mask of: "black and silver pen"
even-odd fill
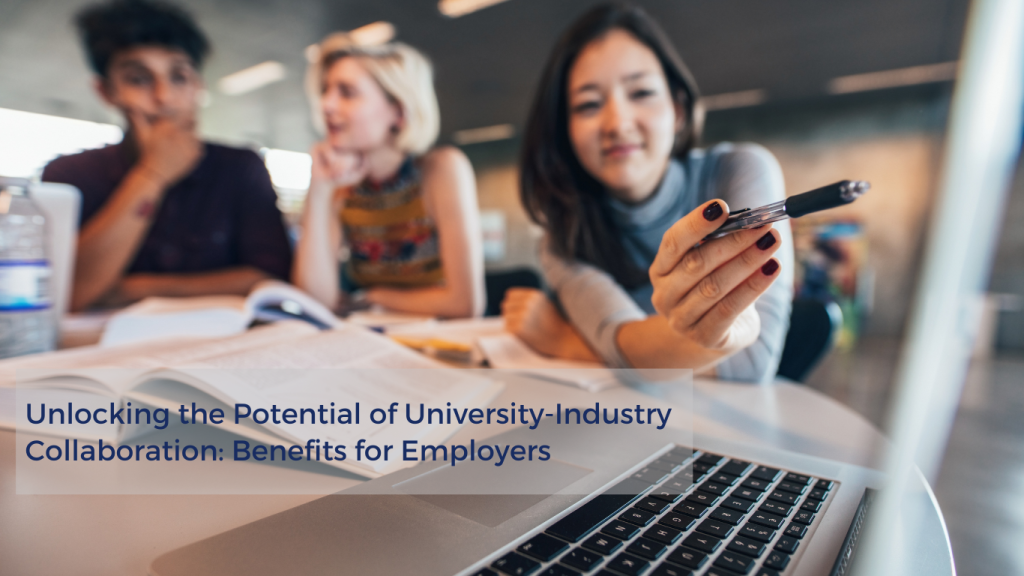
[[[867,181],[844,180],[839,182],[804,193],[792,196],[784,200],[754,209],[748,208],[732,212],[720,228],[703,239],[705,241],[719,238],[743,229],[756,228],[766,224],[790,218],[797,218],[807,214],[849,204],[869,190],[870,185]]]

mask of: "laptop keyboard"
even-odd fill
[[[678,446],[649,463],[612,488],[586,502],[491,563],[489,567],[473,572],[473,576],[531,576],[577,576],[583,574],[602,576],[734,576],[739,575],[780,576],[794,564],[793,557],[805,548],[835,482],[685,447]]]

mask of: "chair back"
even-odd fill
[[[810,372],[833,346],[838,332],[842,325],[842,311],[836,302],[813,299],[797,298],[793,303],[789,328],[777,373],[778,375],[802,383]]]
[[[530,268],[516,268],[507,270],[485,273],[485,286],[487,301],[485,316],[500,316],[501,312],[500,306],[508,289],[514,287],[523,287],[540,289],[542,284],[539,274]]]

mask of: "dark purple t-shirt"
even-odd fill
[[[291,263],[291,251],[281,214],[276,205],[276,195],[263,162],[253,151],[206,143],[204,156],[194,171],[167,191],[148,232],[127,272],[132,273],[187,273],[206,272],[240,266],[252,266],[280,279],[288,279]],[[58,158],[47,165],[42,176],[42,181],[71,184],[82,192],[81,226],[94,217],[107,201],[135,162],[134,147],[124,141],[119,144]]]

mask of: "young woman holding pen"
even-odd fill
[[[292,281],[329,307],[338,307],[356,291],[364,291],[366,300],[392,310],[446,317],[480,316],[484,307],[483,260],[473,171],[466,157],[457,149],[445,147],[431,149],[439,131],[439,116],[430,63],[418,51],[400,42],[368,47],[357,45],[346,34],[334,34],[320,44],[318,61],[312,64],[308,80],[310,90],[315,94],[326,137],[312,148],[312,177],[302,220],[302,230],[295,256]],[[345,265],[340,264],[342,252],[349,253]]]
[[[696,246],[726,220],[729,210],[760,206],[784,198],[783,178],[777,162],[765,148],[748,144],[721,144],[706,150],[695,148],[701,132],[702,114],[697,88],[687,68],[657,24],[642,9],[621,5],[600,5],[584,15],[563,35],[547,64],[528,120],[521,159],[521,197],[528,214],[546,231],[541,254],[543,271],[562,311],[539,290],[511,289],[502,305],[507,328],[536,350],[550,356],[602,361],[612,367],[690,368],[725,379],[763,382],[773,378],[785,338],[792,295],[792,250],[787,222],[737,233]]]

